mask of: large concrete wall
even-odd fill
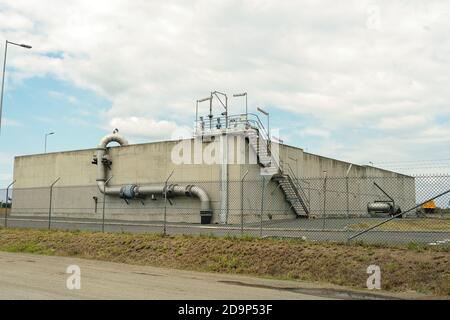
[[[289,164],[297,176],[309,199],[312,214],[317,216],[326,215],[345,215],[358,216],[366,213],[367,204],[375,200],[388,200],[381,191],[375,187],[374,181],[396,200],[398,205],[404,210],[411,208],[416,204],[415,187],[415,178],[370,166],[361,166],[347,162],[307,153],[300,149],[289,146],[281,146],[281,158],[284,162]],[[324,194],[326,194],[326,202],[324,207]],[[327,180],[325,181],[325,175],[326,171]]]
[[[49,204],[49,186],[59,176],[60,180],[55,186],[53,197],[53,216],[63,216],[101,218],[103,198],[96,185],[96,166],[91,163],[95,149],[15,157],[14,178],[16,182],[14,191],[12,215],[47,215]],[[368,202],[380,198],[380,194],[373,186],[373,180],[366,177],[377,177],[379,184],[394,192],[397,198],[404,199],[401,205],[405,207],[415,202],[415,187],[413,178],[374,168],[354,165],[350,171],[348,180],[344,178],[350,164],[345,162],[309,154],[298,148],[282,145],[279,148],[280,159],[284,166],[290,165],[298,178],[308,178],[300,181],[311,204],[312,214],[317,215],[323,214],[323,171],[327,170],[329,179],[326,188],[327,205],[325,209],[327,214],[343,214],[349,206],[353,214],[360,215],[364,212]],[[174,171],[170,183],[175,183],[180,185],[195,184],[205,189],[211,198],[213,211],[213,223],[218,222],[221,208],[222,195],[220,182],[222,166],[218,164],[196,163],[196,154],[191,154],[185,164],[175,164],[173,160],[173,149],[180,145],[176,140],[108,148],[113,162],[111,173],[113,177],[109,185],[116,186],[128,184],[146,185],[163,183],[170,173]],[[243,146],[236,142],[231,144],[233,150],[228,167],[228,223],[239,223],[242,204],[246,222],[259,222],[262,205],[264,210],[263,219],[289,219],[295,216],[276,182],[266,179],[263,184],[259,164],[249,164],[249,159],[256,157],[248,144],[244,146],[246,152],[246,163],[238,164],[238,150]],[[105,198],[107,218],[147,221],[162,221],[164,199],[160,196],[155,200],[146,199],[142,202],[133,199],[127,205],[123,199],[108,196]],[[198,200],[186,197],[176,197],[168,208],[167,212],[169,221],[200,222],[200,204]],[[244,183],[244,189],[241,188],[241,178],[248,169],[249,172]],[[184,143],[194,150],[194,140],[185,140]],[[203,148],[212,147],[211,143],[202,143]]]

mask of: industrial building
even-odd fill
[[[271,136],[257,114],[246,113],[228,116],[227,112],[216,118],[211,110],[205,118],[196,116],[196,123],[192,138],[130,145],[125,137],[116,132],[101,139],[97,146],[91,149],[23,156],[16,156],[14,166],[14,193],[11,215],[42,216],[48,215],[49,199],[49,187],[59,179],[51,193],[53,217],[98,218],[104,206],[110,219],[122,219],[134,221],[161,221],[164,214],[169,222],[233,224],[254,219],[270,220],[308,218],[313,218],[323,214],[360,216],[366,214],[368,203],[381,199],[385,196],[373,188],[373,182],[377,181],[380,186],[389,185],[389,193],[397,202],[398,206],[405,208],[415,206],[415,182],[413,177],[368,166],[361,166],[308,153],[300,148],[287,145]],[[342,183],[326,185],[326,178],[341,179]]]

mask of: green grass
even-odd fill
[[[412,290],[434,294],[450,296],[450,251],[448,246],[438,246],[432,247],[414,243],[389,247],[362,243],[345,244],[310,242],[299,239],[259,238],[250,235],[236,236],[230,235],[220,238],[210,234],[198,236],[191,235],[166,236],[154,234],[107,233],[83,231],[70,232],[53,230],[17,229],[0,229],[0,251],[75,257],[133,264],[209,272],[241,274],[282,279],[292,279],[335,284],[364,289],[367,278],[366,270],[369,265],[375,264],[381,267],[383,290],[402,291]]]
[[[16,252],[27,253],[36,254],[47,255],[51,255],[55,254],[53,249],[44,247],[36,243],[31,242],[29,243],[24,243],[14,244],[7,246],[2,247],[3,250],[7,252]]]

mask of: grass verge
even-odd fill
[[[151,234],[142,234],[54,231],[23,229],[0,229],[0,251],[21,252],[49,255],[68,256],[116,262],[200,271],[240,274],[335,284],[362,289],[365,288],[368,275],[366,271],[369,265],[379,265],[382,273],[382,289],[397,292],[414,290],[421,293],[450,296],[450,247],[431,247],[415,244],[405,246],[387,247],[357,243],[350,245],[330,243],[314,243],[297,240],[275,239],[261,239],[249,237],[232,237],[218,238],[210,236],[166,236]]]
[[[450,231],[450,219],[419,219],[415,220],[409,219],[396,219],[388,222],[376,228],[376,230],[393,231]],[[377,224],[377,221],[372,223],[364,223],[354,224],[349,226],[349,230],[364,230]]]

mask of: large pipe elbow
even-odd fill
[[[168,197],[175,195],[178,196],[187,196],[196,197],[200,200],[201,206],[200,212],[202,224],[207,224],[211,223],[212,215],[213,211],[212,210],[210,198],[205,190],[195,185],[180,186],[176,185],[153,185],[141,186],[131,185],[120,187],[108,187],[106,177],[106,169],[111,163],[111,161],[107,155],[107,147],[109,143],[116,142],[123,146],[128,145],[128,141],[123,137],[117,134],[109,134],[102,138],[97,148],[96,158],[97,168],[97,185],[101,193],[107,195],[111,195],[131,198],[148,195],[159,194],[165,195],[167,191]]]
[[[194,196],[198,197],[201,202],[201,212],[211,212],[212,214],[211,203],[210,198],[205,190],[197,186],[192,186],[190,190],[193,196]]]
[[[98,146],[96,155],[97,159],[97,185],[101,193],[113,195],[118,195],[120,191],[120,188],[111,188],[106,186],[106,172],[105,163],[106,149],[109,143],[113,142],[117,142],[120,146],[124,146],[128,145],[128,141],[123,137],[117,134],[109,134],[102,138]]]
[[[101,148],[105,149],[109,143],[114,142],[120,143],[119,144],[120,146],[124,146],[128,145],[128,141],[123,136],[116,134],[108,134],[102,138],[98,146],[98,148]]]

